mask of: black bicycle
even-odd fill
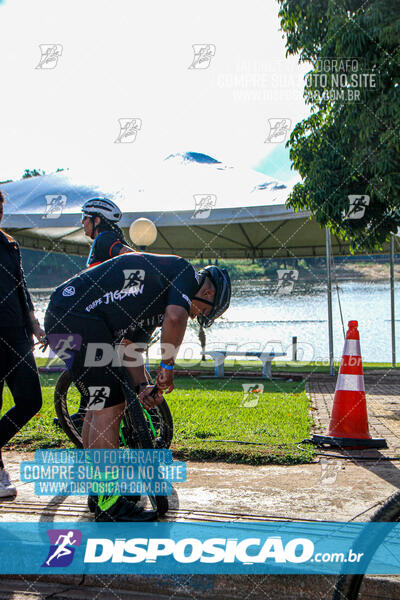
[[[169,448],[173,435],[173,423],[171,414],[167,403],[164,398],[163,403],[148,410],[143,408],[134,390],[128,373],[122,368],[123,379],[122,385],[126,403],[125,411],[120,428],[120,446],[135,449],[164,449]],[[56,413],[61,427],[73,444],[79,448],[83,448],[82,428],[87,408],[85,400],[86,394],[81,384],[74,383],[68,370],[62,372],[56,383],[54,400]],[[168,499],[164,496],[148,496],[153,507],[162,516],[168,511]]]
[[[335,586],[332,600],[356,600],[363,597],[366,586],[363,574],[349,574],[345,575],[340,575]],[[391,522],[395,523],[400,521],[400,490],[388,498],[385,502],[373,515],[370,522]],[[375,535],[372,540],[368,531],[361,533],[355,545],[360,546],[365,552],[368,562],[371,560],[375,552],[387,535],[387,532],[382,535],[382,539]]]

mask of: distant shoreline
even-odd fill
[[[345,265],[341,264],[335,265],[332,271],[332,276],[333,280],[342,281],[360,281],[379,282],[390,281],[390,264],[370,264],[349,263]],[[326,277],[326,269],[312,269],[313,276],[306,270],[301,270],[298,275],[304,280],[312,279],[314,274],[322,278],[322,276]],[[400,265],[395,265],[394,270],[395,280],[400,279]]]
[[[390,270],[389,265],[385,264],[362,265],[355,263],[351,263],[347,265],[339,265],[334,268],[332,274],[333,281],[344,282],[358,281],[369,282],[389,282],[390,278]],[[302,269],[299,270],[299,280],[303,282],[315,282],[316,280],[324,281],[326,278],[326,270],[319,267],[319,269],[306,270]],[[276,283],[276,278],[269,278],[265,276],[254,276],[245,277],[242,273],[241,277],[233,278],[233,281],[261,281]],[[53,287],[45,288],[33,288],[29,287],[29,291],[33,293],[52,293],[59,283]],[[395,273],[395,281],[400,281],[400,265],[395,265],[394,271]]]

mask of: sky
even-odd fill
[[[307,66],[298,64],[297,58],[286,58],[283,34],[279,29],[278,4],[275,0],[254,0],[250,3],[208,0],[197,3],[184,0],[159,1],[113,0],[0,0],[0,73],[2,84],[0,123],[0,180],[20,178],[25,168],[39,168],[49,172],[62,168],[96,173],[110,170],[136,173],[153,170],[156,163],[170,154],[189,151],[206,153],[229,165],[256,169],[290,183],[300,179],[291,169],[285,142],[295,123],[309,115],[302,94]],[[140,125],[133,143],[116,143],[120,133],[119,119],[137,119]],[[195,44],[209,44],[210,58],[192,68]],[[46,45],[55,45],[59,56],[53,61],[39,66]],[[271,142],[270,128],[277,120],[283,121],[286,133]]]

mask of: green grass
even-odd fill
[[[313,454],[312,448],[302,452],[296,447],[296,443],[308,437],[311,423],[308,399],[304,393],[304,383],[270,382],[255,378],[258,384],[264,384],[264,394],[251,394],[244,399],[242,384],[250,380],[231,380],[178,378],[175,379],[176,389],[167,398],[173,416],[175,429],[172,449],[176,458],[199,460],[215,460],[256,464],[291,464],[311,461]],[[69,440],[59,428],[53,425],[54,409],[54,385],[58,374],[40,375],[44,400],[42,410],[10,442],[9,448],[26,451],[46,447],[71,447]],[[3,412],[12,406],[13,402],[9,389],[4,389]],[[253,442],[249,445],[213,441],[216,440],[232,440]],[[253,406],[244,406],[245,402]]]
[[[195,386],[193,380],[186,378],[177,378],[175,391],[167,398],[173,416],[175,429],[173,447],[175,456],[185,459],[212,460],[223,460],[227,462],[244,462],[254,464],[291,464],[310,461],[313,455],[312,450],[308,449],[305,453],[298,449],[295,443],[309,437],[311,419],[308,412],[309,402],[302,383],[265,382],[259,378],[258,383],[264,383],[264,392],[259,394],[250,394],[244,399],[242,383],[249,383],[249,380],[220,380],[210,379],[198,380]],[[232,440],[255,443],[253,445],[219,442],[214,440]]]
[[[312,362],[300,361],[295,362],[288,360],[286,361],[274,361],[272,364],[272,372],[309,373],[329,373],[329,364],[313,361]],[[214,374],[214,362],[208,358],[206,361],[196,360],[191,360],[178,360],[176,364],[176,371],[194,370],[204,372],[204,375]],[[225,372],[255,371],[261,373],[262,366],[260,360],[247,360],[227,359],[225,362]],[[393,368],[391,363],[368,363],[364,362],[363,367],[364,371],[373,370],[385,370]],[[151,370],[156,370],[159,365],[159,360],[150,359],[150,366]],[[37,366],[43,366],[47,363],[47,358],[36,358]],[[340,362],[335,362],[335,372],[338,373]],[[64,364],[60,360],[59,364],[64,368]],[[400,363],[396,363],[396,368],[400,368]]]

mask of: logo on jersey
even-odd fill
[[[75,288],[72,286],[68,286],[63,290],[62,295],[65,297],[69,297],[74,295],[75,293]]]
[[[106,402],[110,396],[110,388],[107,386],[89,386],[89,393],[90,397],[89,402],[87,406],[88,410],[102,410]]]
[[[82,536],[81,530],[76,529],[56,529],[52,530],[48,530],[47,532],[50,542],[50,548],[46,559],[42,566],[43,567],[66,567],[71,564],[75,553],[75,548],[81,546]]]
[[[144,280],[145,276],[145,271],[140,269],[134,269],[136,270],[128,269],[124,269],[123,271],[125,279],[124,285],[121,291],[124,290],[131,290],[132,287],[134,292],[139,289]]]

